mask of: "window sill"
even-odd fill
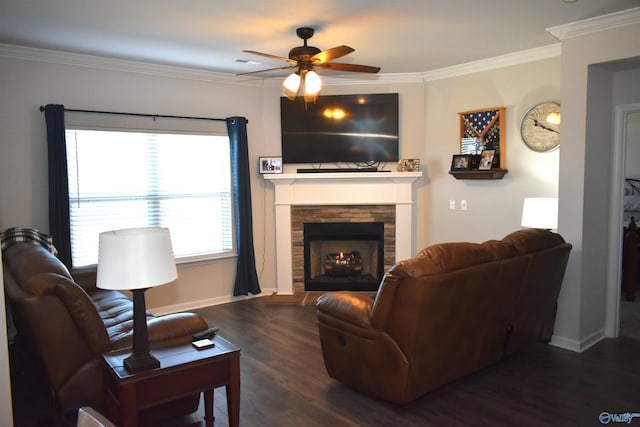
[[[237,253],[233,252],[227,252],[219,254],[209,254],[200,256],[177,258],[176,260],[176,264],[178,268],[218,263],[219,262],[225,262],[233,259],[237,257]]]

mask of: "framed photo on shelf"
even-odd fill
[[[471,166],[471,155],[465,154],[457,154],[453,155],[451,167],[451,171],[459,171],[470,170]]]
[[[480,161],[478,165],[478,170],[491,170],[495,154],[495,150],[491,149],[489,150],[483,150],[481,154]]]
[[[398,163],[397,167],[397,171],[400,172],[411,172],[418,171],[420,168],[420,159],[401,159]]]
[[[259,157],[259,170],[260,174],[277,174],[282,173],[282,157]]]

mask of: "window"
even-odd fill
[[[227,135],[196,133],[72,128],[68,126],[66,132],[67,158],[69,183],[72,259],[74,268],[97,264],[99,232],[134,227],[157,226],[166,227],[170,230],[174,252],[178,262],[183,262],[231,255],[233,251],[229,140]]]

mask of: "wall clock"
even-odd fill
[[[532,107],[524,116],[521,123],[521,135],[524,142],[529,148],[537,152],[548,152],[557,148],[560,143],[560,104],[555,102],[543,102]]]

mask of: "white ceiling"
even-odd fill
[[[278,0],[241,0],[227,1],[201,0],[0,0],[0,43],[180,66],[234,74],[282,66],[287,64],[242,52],[246,49],[287,57],[289,49],[303,43],[295,34],[296,27],[311,26],[317,31],[309,43],[323,50],[343,44],[353,47],[356,51],[336,61],[378,66],[384,74],[424,72],[552,44],[558,42],[546,29],[552,27],[639,6],[640,0],[578,0],[574,2],[559,0],[324,0],[320,1]],[[258,65],[235,62],[239,60],[260,60]]]

